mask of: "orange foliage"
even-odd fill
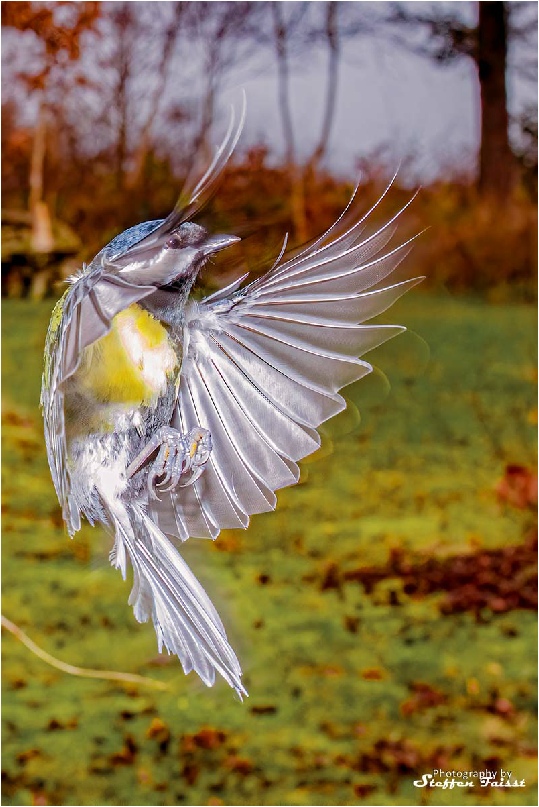
[[[55,61],[61,53],[65,53],[70,60],[77,60],[80,55],[80,35],[86,29],[93,26],[99,15],[99,2],[86,2],[76,3],[59,1],[53,5],[37,4],[30,2],[12,2],[2,4],[1,12],[2,26],[15,28],[21,31],[33,31],[43,43],[48,57],[48,62]],[[75,15],[71,25],[59,24],[55,10],[66,8],[70,15]],[[44,74],[29,77],[35,88],[43,86]]]
[[[427,228],[427,232],[414,243],[413,256],[404,264],[415,274],[427,276],[426,286],[442,286],[453,291],[477,291],[494,299],[514,296],[534,300],[537,269],[537,205],[521,188],[502,208],[479,197],[472,185],[461,182],[438,182],[423,188],[401,220],[396,238],[401,241]],[[182,185],[182,178],[174,175],[169,159],[149,152],[143,178],[128,192],[116,186],[113,154],[98,154],[92,163],[78,156],[70,159],[54,135],[46,158],[44,186],[54,215],[74,227],[85,248],[79,259],[90,260],[107,241],[125,228],[144,220],[163,217],[172,209]],[[240,271],[258,272],[268,268],[279,253],[285,234],[289,234],[288,249],[298,245],[289,208],[290,176],[285,166],[270,165],[266,148],[254,148],[230,166],[215,196],[199,218],[215,231],[234,232],[242,237],[242,242],[226,260],[227,274],[221,262],[209,268],[203,280],[210,287],[223,284]],[[350,199],[356,177],[344,181],[323,170],[303,176],[307,238],[315,238],[336,220]],[[22,180],[30,163],[31,137],[7,116],[3,135],[4,157],[3,166],[4,206],[20,208],[21,192],[29,193]],[[396,182],[381,207],[372,216],[372,227],[383,222],[409,200],[413,191]],[[384,177],[368,176],[360,188],[354,206],[356,216],[367,211],[385,189]],[[229,264],[231,259],[239,261],[237,266]]]

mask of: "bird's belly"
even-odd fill
[[[164,326],[149,313],[135,303],[114,317],[110,332],[84,350],[77,375],[79,389],[98,403],[125,405],[130,408],[141,406],[153,406],[165,392],[172,376],[179,371],[180,357]]]

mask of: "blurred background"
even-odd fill
[[[532,2],[49,2],[2,3],[2,286],[3,612],[47,652],[69,664],[141,674],[168,687],[75,678],[48,666],[8,633],[3,636],[3,796],[5,804],[288,804],[460,804],[460,791],[414,788],[413,781],[434,770],[511,770],[524,788],[470,790],[468,804],[536,804],[536,568],[537,4]],[[227,531],[214,543],[189,541],[184,554],[219,609],[244,668],[249,698],[242,706],[221,681],[211,690],[182,672],[176,659],[157,655],[153,630],[137,624],[127,603],[128,587],[108,565],[108,537],[88,525],[69,543],[47,468],[38,401],[44,340],[51,309],[67,277],[125,227],[168,214],[186,178],[202,170],[227,126],[230,103],[239,107],[243,87],[248,101],[246,129],[217,194],[200,216],[201,223],[243,236],[234,261],[218,262],[203,274],[201,289],[219,287],[243,270],[260,271],[274,259],[288,231],[292,248],[315,237],[339,216],[359,178],[358,206],[366,211],[400,168],[376,226],[423,187],[398,229],[402,239],[427,228],[407,260],[407,273],[427,276],[384,320],[403,322],[409,331],[371,354],[375,373],[345,390],[350,408],[323,428],[323,449],[302,464],[302,483],[280,493],[277,512],[254,517],[248,532]]]

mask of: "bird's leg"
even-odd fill
[[[165,426],[159,429],[144,448],[131,463],[128,467],[126,472],[127,478],[131,478],[157,450],[158,452],[149,472],[147,481],[148,491],[151,498],[156,498],[155,487],[168,491],[173,489],[180,484],[182,475],[188,475],[186,481],[181,486],[190,485],[200,476],[209,457],[212,449],[210,431],[197,427],[191,429],[186,435],[173,428]]]

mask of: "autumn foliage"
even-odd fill
[[[169,213],[188,174],[207,157],[219,134],[210,134],[210,124],[217,124],[219,88],[236,60],[272,45],[270,34],[259,36],[260,16],[273,4],[225,3],[112,4],[59,2],[53,3],[9,2],[2,5],[2,20],[7,42],[28,50],[28,58],[17,66],[5,65],[12,80],[2,108],[3,206],[11,214],[29,211],[35,250],[30,255],[23,249],[17,260],[28,262],[24,283],[6,284],[5,291],[16,295],[36,292],[31,275],[45,270],[38,292],[55,294],[54,283],[66,275],[54,250],[56,220],[69,226],[81,244],[69,266],[91,259],[108,240],[128,226]],[[492,299],[534,297],[536,282],[536,235],[537,217],[533,119],[526,126],[531,138],[521,161],[520,177],[503,201],[478,191],[474,175],[463,175],[461,166],[448,167],[444,176],[425,186],[404,217],[399,231],[405,238],[429,228],[414,246],[414,272],[426,275],[427,284],[456,291],[478,291]],[[334,110],[329,83],[322,137],[312,157],[299,158],[299,132],[290,131],[285,158],[280,163],[269,146],[241,148],[205,214],[212,227],[230,228],[245,239],[237,255],[243,269],[260,270],[277,255],[286,232],[290,248],[317,236],[341,214],[360,175],[361,183],[355,210],[364,212],[383,191],[391,171],[378,157],[366,158],[347,177],[333,175],[324,167],[332,158],[331,122]],[[326,22],[317,30],[298,6],[296,18],[279,15],[277,60],[283,104],[289,95],[288,75],[294,50],[319,41],[329,43],[331,81],[337,82],[337,66],[343,42],[355,30],[353,18],[345,25],[344,10],[329,2]],[[194,37],[205,57],[200,99],[195,106],[181,100],[161,104],[164,88],[178,69],[172,66],[175,48],[181,52]],[[380,217],[406,203],[414,191],[410,170],[401,170]],[[12,254],[3,257],[4,275],[12,270]],[[39,253],[39,244],[46,246],[52,260]],[[37,110],[33,123],[26,106]]]

